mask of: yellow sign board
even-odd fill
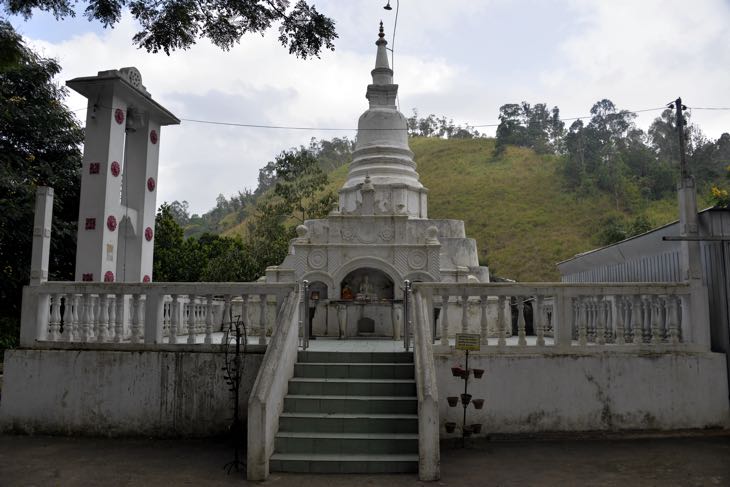
[[[455,347],[457,350],[476,351],[480,351],[480,334],[456,334],[456,343]]]

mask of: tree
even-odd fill
[[[243,35],[251,33],[262,34],[275,23],[279,23],[279,42],[297,57],[306,58],[319,55],[322,49],[334,50],[333,40],[337,38],[333,20],[321,14],[304,0],[298,0],[292,7],[289,0],[190,0],[186,1],[172,0],[163,2],[154,0],[85,0],[86,6],[84,14],[90,21],[97,20],[105,27],[114,27],[121,19],[123,11],[126,5],[142,29],[133,38],[134,43],[150,52],[164,51],[168,56],[171,51],[190,48],[200,38],[207,38],[218,47],[227,50],[240,41]],[[76,0],[0,0],[7,13],[30,18],[34,9],[50,12],[58,19],[75,16]]]
[[[35,191],[39,185],[54,187],[54,202],[49,277],[53,280],[73,279],[76,246],[75,246],[79,198],[81,158],[80,145],[83,141],[83,133],[74,115],[61,103],[67,91],[53,83],[53,77],[61,71],[56,60],[41,58],[26,47],[8,23],[0,21],[0,45],[14,45],[17,50],[15,58],[4,59],[0,71],[0,209],[0,339],[0,348],[14,344],[17,339],[22,287],[28,283],[33,230]]]
[[[540,154],[556,153],[560,151],[564,129],[564,124],[559,117],[559,110],[556,106],[550,111],[545,103],[539,103],[532,106],[524,101],[520,104],[506,104],[500,107],[499,124],[496,131],[496,139],[494,155],[497,156],[503,153],[507,145],[512,145],[530,148]]]
[[[325,216],[329,211],[335,199],[333,192],[326,192],[321,196],[317,194],[324,190],[328,181],[327,174],[323,172],[311,151],[304,149],[289,151],[283,151],[276,157],[274,165],[276,181],[273,192],[277,199],[274,206],[282,216],[291,216],[303,223],[307,219]]]

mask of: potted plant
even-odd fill
[[[447,397],[447,401],[450,407],[454,407],[457,405],[459,397],[453,396],[451,397]]]
[[[474,377],[478,379],[481,378],[484,373],[484,369],[472,369],[474,374]]]
[[[484,404],[484,399],[473,399],[472,402],[473,403],[475,408],[478,409],[482,409]]]
[[[465,369],[460,365],[458,365],[451,368],[452,374],[453,376],[458,377],[463,377],[467,374],[466,373]]]
[[[463,405],[468,405],[471,400],[472,396],[472,395],[467,393],[463,393],[462,395],[461,393],[461,400]]]
[[[447,433],[453,433],[455,429],[456,425],[456,423],[454,422],[446,422],[445,424],[445,428]]]

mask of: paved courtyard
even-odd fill
[[[442,480],[431,484],[420,483],[414,475],[340,476],[273,474],[270,479],[258,485],[295,487],[316,486],[408,486],[412,485],[475,486],[730,486],[730,435],[714,434],[681,438],[603,439],[596,440],[502,441],[480,442],[465,449],[443,447],[441,460]],[[0,483],[3,487],[26,486],[142,486],[185,485],[208,486],[249,485],[242,474],[227,475],[221,467],[232,458],[232,452],[224,442],[216,440],[178,440],[36,437],[1,435],[0,440]]]

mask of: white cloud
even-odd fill
[[[587,114],[593,102],[610,97],[620,108],[639,109],[660,106],[681,95],[689,106],[729,106],[730,6],[722,0],[698,0],[690,5],[679,0],[610,1],[558,0],[550,2],[402,0],[397,32],[395,67],[402,111],[408,115],[414,106],[423,114],[447,115],[459,123],[490,123],[496,121],[500,105],[523,100],[558,105],[564,117]],[[317,1],[317,8],[336,19],[339,36],[336,52],[324,52],[321,59],[298,60],[278,44],[275,33],[246,37],[228,53],[206,42],[172,55],[149,54],[130,45],[136,28],[129,15],[114,29],[95,34],[79,32],[54,43],[34,38],[30,43],[46,55],[58,58],[63,68],[59,81],[125,66],[138,66],[153,97],[180,117],[250,123],[328,127],[353,127],[367,106],[364,96],[374,61],[377,24],[382,17],[390,42],[395,12],[382,11],[383,1]],[[222,127],[184,122],[181,126],[165,128],[161,147],[160,200],[189,200],[192,210],[202,213],[213,206],[218,193],[229,195],[246,187],[255,187],[258,169],[285,148],[308,143],[311,137],[351,136],[355,133],[287,131]],[[730,129],[730,112],[693,112],[693,119],[713,138]],[[73,109],[86,106],[84,97],[73,95],[67,104]],[[656,113],[649,113],[637,121],[646,128]]]

